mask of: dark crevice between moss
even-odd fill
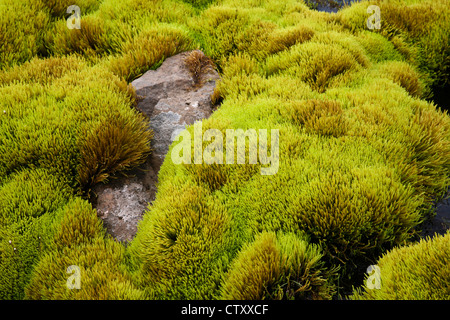
[[[429,221],[425,221],[421,227],[422,228],[421,237],[422,238],[429,236],[431,237],[437,234],[444,235],[446,231],[450,229],[450,186],[447,193],[447,194],[443,199],[435,204],[434,209],[436,213],[435,217]],[[450,102],[449,100],[450,82],[447,81],[445,85],[438,86],[432,87],[433,96],[430,100],[430,102],[434,102],[435,105],[443,111],[445,111],[450,115]]]
[[[450,103],[449,99],[450,93],[450,83],[449,81],[446,85],[440,86],[436,86],[432,89],[433,93],[433,97],[431,100],[439,107],[443,110],[446,110],[449,114],[450,112]]]

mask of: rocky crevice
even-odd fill
[[[149,118],[149,125],[154,135],[151,143],[152,152],[143,164],[125,174],[112,177],[108,183],[96,185],[93,189],[93,194],[91,201],[108,232],[119,241],[126,242],[133,239],[137,231],[137,226],[148,206],[154,201],[157,189],[157,183],[158,173],[170,145],[177,135],[181,131],[198,120],[208,118],[213,112],[211,99],[217,80],[221,78],[215,70],[209,68],[204,76],[205,81],[200,85],[195,82],[185,63],[185,58],[189,55],[189,51],[167,58],[157,70],[150,70],[132,83],[139,98],[137,108]]]

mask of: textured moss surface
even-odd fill
[[[354,299],[380,300],[450,300],[450,290],[449,286],[450,276],[450,232],[447,232],[445,235],[424,239],[416,244],[392,249],[392,250],[382,256],[377,263],[380,275],[380,285],[379,289],[371,289],[366,285],[359,289],[355,290]]]

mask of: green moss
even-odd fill
[[[321,93],[325,91],[330,84],[332,78],[353,71],[360,67],[354,55],[350,52],[337,45],[323,44],[321,43],[309,42],[302,45],[296,45],[289,50],[273,56],[267,59],[267,65],[266,69],[268,75],[276,74],[282,72],[291,76],[297,77],[308,84],[312,89]]]
[[[148,127],[148,123],[144,117],[131,109],[123,109],[116,113],[106,113],[103,118],[92,121],[85,128],[84,135],[78,141],[81,154],[83,155],[78,166],[78,180],[80,185],[87,189],[96,184],[104,181],[111,175],[131,168],[143,162],[150,152],[150,140],[153,134]]]
[[[322,255],[318,246],[309,244],[307,237],[293,234],[281,234],[277,237],[274,233],[260,233],[251,244],[244,246],[231,264],[230,268],[225,277],[224,283],[221,290],[222,294],[221,298],[228,300],[252,300],[275,299],[330,299],[335,289],[332,282],[333,278],[329,271],[323,268]]]
[[[112,271],[112,279],[108,285],[112,289],[105,291],[113,298],[132,298],[141,297],[138,290],[132,288],[125,271],[118,268],[117,262],[122,260],[124,247],[109,240],[103,240],[104,231],[95,211],[87,201],[72,196],[69,189],[43,170],[32,170],[19,173],[3,186],[0,192],[2,203],[0,237],[0,266],[2,273],[0,280],[1,298],[6,299],[38,298],[42,299],[63,298],[60,294],[60,288],[69,297],[70,290],[65,287],[48,290],[47,277],[58,271],[64,272],[71,263],[87,268],[91,267],[95,271],[87,271],[87,275],[83,274],[85,281],[92,274],[91,284],[84,287],[85,291],[80,292],[80,299],[95,298],[107,298],[98,293],[96,284],[99,276],[103,277],[102,267]],[[61,262],[57,258],[72,262],[59,268]],[[99,266],[98,262],[105,259],[109,265]],[[88,254],[87,261],[83,260],[82,253]],[[44,288],[37,287],[44,284]]]
[[[399,49],[400,48],[396,48],[395,44],[379,34],[371,31],[365,30],[361,30],[354,39],[360,43],[364,47],[365,51],[369,58],[376,62],[382,61],[395,60],[401,61],[406,58],[401,53]],[[409,51],[403,51],[404,55],[409,59]],[[406,50],[410,48],[406,48]]]
[[[136,285],[123,264],[125,250],[123,246],[111,239],[94,238],[91,242],[86,242],[74,247],[65,247],[59,250],[53,250],[41,258],[34,271],[31,279],[25,290],[27,299],[78,300],[95,300],[144,299],[145,295]],[[68,287],[68,282],[73,284],[71,277],[79,276],[79,289]],[[79,273],[67,272],[69,266],[75,266],[79,268]]]
[[[193,42],[187,33],[182,29],[168,26],[164,28],[160,26],[149,26],[148,28],[144,28],[138,35],[123,44],[121,50],[121,54],[114,55],[109,57],[106,63],[107,68],[115,74],[129,82],[140,76],[149,69],[157,69],[164,59],[180,52],[186,51],[193,48]]]
[[[138,234],[132,243],[130,249],[131,254],[138,259],[144,285],[155,298],[192,299],[210,299],[216,297],[224,269],[228,264],[229,255],[234,249],[236,238],[231,232],[232,221],[226,210],[218,199],[214,199],[208,189],[197,186],[188,181],[180,182],[175,178],[173,182],[165,186],[166,194],[172,197],[171,203],[167,199],[155,200],[160,203],[146,214],[144,220],[139,226]]]
[[[335,139],[327,141],[321,137],[312,143],[310,138],[302,152],[298,153],[299,160],[293,159],[282,161],[279,172],[274,176],[266,179],[256,174],[252,180],[240,188],[242,199],[233,206],[234,215],[240,215],[255,231],[266,230],[286,230],[292,232],[304,230],[311,235],[313,240],[321,243],[328,257],[337,261],[352,259],[364,252],[368,253],[383,246],[399,244],[410,236],[409,230],[420,221],[420,212],[418,208],[421,203],[420,197],[414,196],[413,188],[405,188],[391,169],[382,164],[382,160],[373,149],[368,146],[361,140]],[[282,140],[279,147],[284,149],[282,145],[288,142]],[[376,196],[382,191],[383,197]],[[285,190],[281,194],[276,190]]]
[[[428,74],[431,78],[433,83],[444,83],[448,80],[449,64],[448,57],[450,48],[449,43],[449,39],[450,35],[448,31],[450,26],[448,19],[446,17],[450,11],[448,5],[445,1],[441,2],[423,1],[419,2],[415,1],[407,6],[401,7],[394,3],[390,2],[382,3],[381,9],[384,13],[386,24],[395,30],[405,33],[410,40],[414,45],[419,47],[418,63],[421,70]]]
[[[204,8],[213,3],[217,1],[214,0],[184,0],[182,1],[192,5],[193,7],[200,8]]]
[[[215,94],[223,102],[219,110],[203,123],[203,128],[217,128],[223,132],[228,128],[280,128],[280,169],[276,175],[267,177],[257,174],[259,165],[236,168],[224,165],[192,165],[176,166],[167,159],[161,169],[158,202],[154,203],[141,225],[144,231],[157,220],[153,213],[164,207],[163,202],[172,203],[173,190],[186,190],[186,181],[207,190],[223,204],[231,218],[236,241],[233,248],[247,248],[255,236],[262,232],[306,232],[314,243],[321,244],[328,269],[335,264],[341,265],[341,279],[347,287],[354,273],[355,263],[374,258],[386,249],[403,244],[415,235],[415,229],[429,214],[430,200],[440,196],[448,184],[448,161],[436,155],[446,155],[448,151],[448,115],[433,111],[435,106],[413,99],[424,93],[421,77],[389,41],[380,35],[340,33],[336,31],[313,31],[307,40],[288,45],[268,55],[264,53],[254,54],[250,47],[230,49],[216,47],[210,52],[220,52],[222,77]],[[242,25],[252,27],[252,11],[209,8],[210,19],[216,23],[208,36],[217,37],[222,23],[234,23],[233,19],[220,22],[225,13],[247,22]],[[160,297],[180,296],[181,287],[158,276],[152,285],[164,292]],[[259,288],[274,270],[272,265],[259,265],[255,259],[255,264],[241,275],[250,277],[251,269],[260,277],[255,288]],[[135,242],[132,254],[136,254],[143,248],[141,240]],[[165,215],[174,217],[179,214],[178,209],[168,208]],[[372,42],[383,45],[378,53],[371,49]],[[227,261],[235,260],[237,251],[229,251]],[[156,274],[149,261],[144,261],[142,269],[150,268]],[[235,35],[245,31],[236,24]],[[143,251],[156,255],[149,245]],[[237,270],[235,286],[242,281]],[[190,289],[184,289],[182,297],[189,296]],[[276,27],[267,33],[273,35],[280,30]],[[247,259],[245,253],[239,259]],[[202,286],[200,292],[209,288]]]
[[[303,103],[299,102],[294,102],[280,109],[280,112],[296,124],[305,128],[307,133],[317,133],[322,135],[339,137],[347,133],[348,127],[349,125],[344,116],[343,111],[339,103],[334,101],[327,101],[311,99]]]
[[[72,5],[77,5],[80,9],[80,13],[84,15],[85,14],[97,10],[101,2],[100,0],[78,0],[74,1],[70,0],[39,0],[35,2],[40,4],[43,8],[47,9],[50,13],[51,17],[56,18],[66,18],[70,15],[67,12],[68,7]]]
[[[149,23],[158,23],[183,24],[194,14],[194,10],[191,5],[179,0],[154,0],[150,1],[136,0],[103,0],[100,5],[98,12],[99,17],[106,20],[110,20],[114,23],[123,26],[129,27],[133,30],[139,31],[142,28]]]
[[[91,58],[98,56],[102,56],[117,52],[120,48],[120,44],[128,39],[129,35],[126,28],[119,28],[109,20],[104,20],[94,14],[89,15],[82,15],[80,19],[80,29],[68,29],[66,20],[59,20],[53,25],[54,29],[49,32],[47,36],[47,40],[49,49],[52,54],[59,56],[75,53]]]
[[[449,259],[450,237],[450,231],[443,235],[436,235],[432,238],[423,239],[419,242],[412,245],[394,249],[386,253],[378,260],[377,265],[380,271],[380,288],[372,288],[367,285],[368,277],[367,275],[365,285],[354,290],[353,299],[376,300],[448,300],[450,297],[450,291],[448,285],[450,278],[450,263]]]
[[[44,231],[46,224],[46,216],[53,214],[71,198],[71,189],[60,182],[57,178],[50,175],[48,171],[40,169],[38,170],[24,170],[12,176],[0,189],[0,269],[1,273],[0,282],[0,298],[5,299],[20,299],[24,297],[23,290],[30,277],[30,273],[42,253],[48,246],[51,229]]]
[[[448,80],[449,63],[447,58],[449,54],[449,23],[446,17],[449,12],[448,4],[444,1],[415,1],[383,1],[379,2],[367,1],[357,3],[340,11],[337,16],[337,20],[350,30],[358,32],[366,28],[366,22],[368,15],[365,11],[370,4],[378,5],[382,16],[381,29],[373,31],[384,36],[393,43],[397,50],[418,67],[432,85],[445,84]]]
[[[39,53],[45,53],[45,43],[44,39],[45,31],[48,27],[50,22],[50,18],[48,12],[42,9],[39,2],[31,0],[22,1],[18,2],[13,0],[2,0],[0,4],[0,69],[23,63]]]
[[[4,99],[1,104],[3,112],[0,124],[2,141],[0,145],[0,150],[4,151],[0,157],[0,165],[2,172],[6,175],[22,167],[42,167],[63,178],[75,188],[88,189],[94,183],[102,181],[112,173],[126,169],[139,163],[150,150],[149,142],[151,134],[147,127],[148,122],[132,108],[135,93],[125,82],[120,80],[103,67],[88,67],[79,59],[73,57],[48,59],[41,63],[35,60],[2,74],[9,83],[20,76],[21,82],[13,82],[0,88]],[[27,83],[36,72],[42,70],[52,75],[41,85]]]
[[[60,57],[62,58],[55,57],[44,59],[40,59],[36,57],[19,66],[16,66],[10,69],[0,71],[0,83],[4,86],[16,82],[35,84],[49,84],[55,79],[61,78],[64,74],[73,70],[80,70],[86,67],[86,63],[80,58],[73,56]]]
[[[67,248],[74,247],[81,244],[89,242],[96,238],[102,237],[106,234],[101,221],[97,216],[97,213],[87,201],[77,197],[60,207],[53,217],[48,216],[46,223],[46,227],[54,231],[52,232],[45,232],[49,242],[49,251],[60,250]],[[52,234],[52,237],[48,237],[48,234]]]

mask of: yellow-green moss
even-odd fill
[[[106,63],[107,68],[120,77],[130,82],[150,69],[157,69],[165,58],[193,48],[192,41],[185,31],[179,28],[168,27],[164,28],[160,27],[152,26],[144,29],[135,37],[124,43],[121,48],[121,54],[114,55],[109,57]]]
[[[136,286],[132,277],[123,265],[125,249],[122,245],[111,239],[94,238],[92,241],[83,243],[77,246],[65,247],[59,250],[53,250],[40,259],[25,290],[25,299],[66,300],[119,300],[123,299],[136,300],[145,298],[143,291]],[[79,276],[79,289],[75,288],[71,289],[67,284],[71,276]],[[78,266],[80,273],[76,274],[67,271],[69,266]]]
[[[73,56],[60,57],[62,58],[55,57],[44,59],[40,59],[36,57],[19,66],[13,68],[0,71],[0,82],[3,86],[15,82],[41,84],[46,84],[51,83],[54,79],[61,78],[66,72],[70,72],[72,70],[80,70],[86,66],[86,63],[80,58]]]
[[[44,8],[49,10],[50,14],[53,18],[63,18],[68,17],[67,12],[68,7],[72,5],[76,5],[80,8],[81,14],[85,14],[97,10],[102,0],[78,0],[75,2],[71,0],[37,0],[36,2]]]
[[[135,96],[134,90],[103,67],[88,67],[79,59],[72,57],[66,58],[54,58],[42,61],[35,60],[4,73],[5,84],[0,90],[4,99],[0,104],[3,111],[0,124],[2,137],[0,163],[1,172],[8,174],[19,168],[36,166],[45,168],[63,178],[74,187],[87,189],[94,183],[102,181],[115,172],[123,170],[140,163],[150,150],[149,142],[151,138],[147,120],[132,108]],[[42,85],[26,83],[32,81],[33,75],[40,70],[47,72],[51,77],[42,80]]]
[[[221,298],[229,300],[252,300],[275,299],[330,299],[334,292],[333,273],[323,268],[322,255],[318,246],[308,243],[307,237],[293,234],[281,234],[277,236],[273,233],[260,233],[251,244],[244,246],[231,264],[230,268],[224,277],[224,283],[221,290],[222,294]]]
[[[12,176],[0,189],[0,299],[20,299],[24,297],[23,290],[30,277],[30,273],[43,252],[48,248],[53,228],[47,228],[47,217],[53,214],[71,198],[71,189],[66,186],[55,177],[51,176],[47,170],[37,169],[39,170],[24,170]]]
[[[423,239],[418,243],[403,247],[393,249],[385,254],[378,260],[377,265],[380,271],[380,288],[371,288],[366,284],[360,288],[354,290],[353,299],[376,300],[446,300],[450,299],[450,290],[449,286],[450,278],[450,231],[443,235],[436,235],[432,238]]]
[[[448,81],[449,63],[448,59],[450,47],[449,34],[450,23],[447,17],[449,13],[448,1],[407,1],[398,0],[394,1],[362,1],[340,11],[337,15],[337,20],[350,30],[358,32],[366,28],[366,21],[368,17],[366,10],[371,3],[379,6],[381,14],[381,30],[373,30],[384,36],[393,43],[397,50],[417,66],[424,74],[430,84],[444,84]]]
[[[28,0],[18,2],[13,0],[2,0],[0,4],[0,69],[12,66],[16,64],[21,64],[30,59],[39,53],[45,53],[45,30],[49,27],[50,19],[48,12],[42,8],[40,1]]]
[[[349,51],[336,44],[326,44],[313,42],[309,42],[302,45],[296,45],[289,50],[273,56],[267,59],[267,66],[266,68],[268,75],[283,73],[299,78],[306,83],[313,89],[321,93],[325,91],[329,85],[332,78],[350,72],[359,68],[360,66],[353,54]]]
[[[165,187],[167,194],[173,198],[170,202],[163,198],[149,213],[145,215],[144,221],[138,226],[138,234],[131,244],[130,253],[138,259],[138,263],[144,284],[154,298],[190,299],[207,299],[216,298],[222,275],[228,264],[229,254],[233,251],[238,235],[232,233],[231,227],[233,223],[230,216],[218,199],[214,199],[208,189],[197,186],[188,181],[177,183],[174,176],[174,181]]]

